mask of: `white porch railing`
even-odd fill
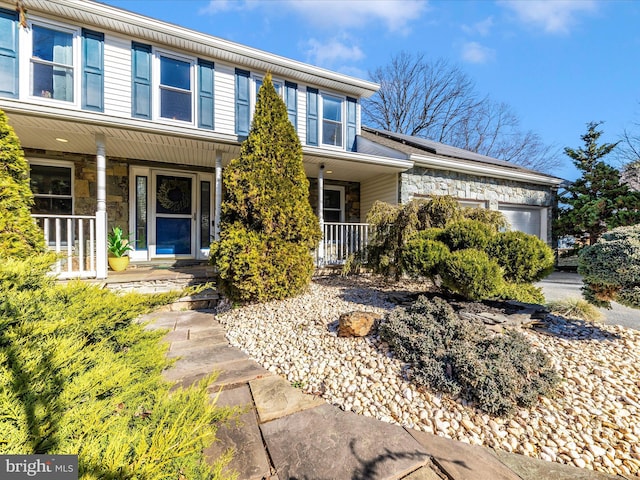
[[[76,278],[89,278],[97,276],[96,265],[96,216],[70,215],[32,214],[44,232],[45,243],[52,250],[58,253],[59,259],[55,264],[53,274],[63,279]]]
[[[323,236],[320,247],[318,250],[318,265],[340,265],[344,264],[348,257],[353,254],[361,255],[361,261],[366,263],[366,252],[365,248],[368,242],[369,234],[369,224],[365,223],[344,223],[324,222],[323,229]]]

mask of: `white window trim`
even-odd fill
[[[72,106],[80,108],[82,95],[81,88],[81,27],[75,26],[37,17],[31,17],[28,22],[29,28],[25,29],[21,28],[19,34],[19,44],[20,52],[27,52],[27,55],[21,53],[19,57],[20,99],[23,100],[27,99],[32,101],[68,107]],[[73,102],[32,95],[33,87],[32,66],[33,44],[33,25],[69,33],[73,35],[72,43],[73,75]]]
[[[319,129],[318,138],[319,147],[345,151],[346,147],[345,148],[346,139],[346,96],[330,92],[320,90],[318,94],[319,95],[318,116]],[[341,116],[342,144],[340,145],[325,144],[323,141],[324,117],[324,97],[329,97],[340,100],[341,104]]]
[[[39,158],[26,158],[30,168],[32,164],[33,165],[50,166],[68,168],[71,170],[71,196],[72,204],[71,215],[75,214],[75,164],[72,162],[60,160],[54,160]]]
[[[461,199],[457,199],[458,204],[462,207],[471,208],[475,208],[486,209],[487,207],[487,202],[483,200],[475,200]]]
[[[197,126],[196,122],[198,114],[196,110],[197,105],[196,98],[198,90],[196,70],[197,59],[193,57],[178,54],[174,52],[158,48],[152,47],[152,89],[153,115],[153,120],[162,123],[182,125]],[[191,122],[181,120],[173,119],[161,116],[161,85],[160,81],[161,67],[161,58],[162,56],[185,62],[190,64],[191,106]]]
[[[324,196],[324,191],[330,190],[331,191],[340,191],[340,219],[338,223],[345,223],[345,187],[337,185],[330,185],[324,184],[324,189],[323,194]],[[323,218],[325,218],[324,211],[338,211],[338,209],[332,208],[327,208],[324,204],[323,200]]]

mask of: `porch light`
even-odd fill
[[[326,170],[325,173],[327,174],[331,174],[334,172],[331,170]]]
[[[54,139],[57,141],[63,143],[68,143],[68,139],[58,137]]]

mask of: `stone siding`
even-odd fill
[[[554,196],[551,188],[539,185],[517,182],[509,180],[476,176],[450,171],[445,171],[419,167],[415,167],[401,174],[401,202],[406,203],[415,196],[440,195],[450,195],[460,200],[479,201],[486,202],[486,207],[493,210],[497,210],[499,204],[507,204],[529,206],[549,207],[553,205]]]
[[[352,223],[360,223],[360,183],[356,182],[352,182],[332,180],[327,180],[325,177],[324,184],[326,186],[342,186],[345,190],[345,222]],[[309,200],[315,214],[317,215],[318,199],[318,183],[316,178],[309,178],[310,185],[309,190]]]

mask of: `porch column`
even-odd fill
[[[107,230],[106,193],[106,165],[105,138],[103,134],[96,134],[96,148],[97,152],[96,156],[97,164],[97,200],[96,223],[96,277],[102,279],[107,277]]]
[[[215,189],[214,212],[214,240],[218,241],[220,238],[221,204],[222,200],[222,153],[216,153],[215,170]]]
[[[321,164],[318,171],[318,216],[322,237],[318,249],[318,266],[324,266],[324,228],[323,205],[323,196],[324,168],[325,168],[324,164]]]

